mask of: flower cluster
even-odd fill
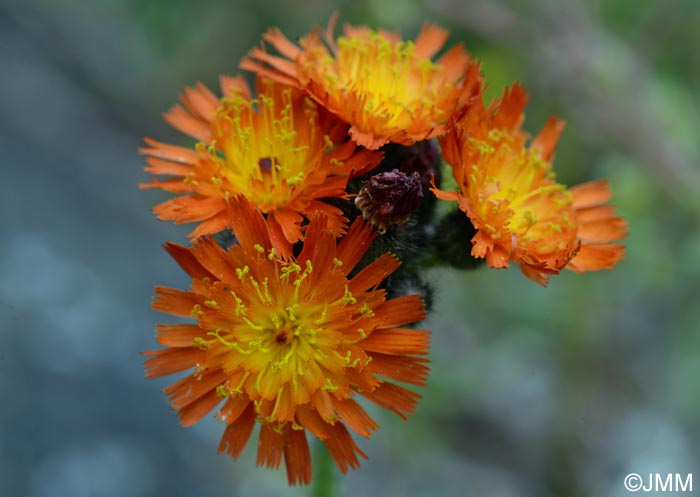
[[[178,104],[163,116],[170,125],[197,141],[193,148],[146,139],[147,172],[156,176],[140,187],[160,189],[175,195],[153,209],[160,220],[195,224],[190,247],[168,242],[164,248],[193,280],[189,291],[156,286],[154,309],[193,320],[187,323],[157,325],[157,341],[163,348],[145,353],[147,378],[187,372],[165,391],[183,426],[191,426],[213,411],[226,426],[218,450],[238,458],[259,423],[258,464],[277,468],[284,459],[290,485],[311,482],[311,461],[307,432],[323,442],[341,471],[357,467],[363,454],[349,433],[370,437],[378,425],[357,400],[362,397],[404,418],[415,410],[420,395],[403,385],[425,386],[430,332],[414,328],[430,305],[430,290],[419,275],[428,260],[452,265],[446,253],[457,254],[456,268],[482,258],[489,267],[504,268],[516,261],[526,276],[544,285],[548,277],[566,268],[579,272],[611,268],[624,257],[624,247],[615,242],[626,235],[626,223],[614,214],[606,181],[596,181],[568,189],[555,180],[551,162],[563,123],[553,117],[532,141],[522,127],[527,94],[517,83],[491,104],[484,103],[484,80],[480,65],[458,44],[440,54],[449,33],[427,22],[414,41],[404,41],[399,34],[347,25],[336,39],[334,16],[326,30],[317,29],[295,43],[273,28],[240,64],[242,69],[254,73],[254,91],[243,76],[221,76],[219,97],[202,84],[185,89]],[[455,201],[459,209],[438,223],[435,200]],[[441,187],[442,158],[457,184],[456,192]]]

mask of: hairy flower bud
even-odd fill
[[[432,140],[425,140],[403,148],[403,153],[397,151],[396,154],[400,159],[397,168],[407,174],[417,172],[420,176],[421,182],[424,187],[429,189],[432,179],[439,185],[440,169],[440,154],[438,149]]]
[[[362,217],[378,229],[380,233],[384,233],[388,227],[405,223],[417,209],[423,195],[420,175],[417,171],[409,175],[396,169],[374,175],[362,183],[361,189],[355,200],[355,204],[362,213]]]

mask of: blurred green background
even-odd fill
[[[168,238],[182,243],[189,228],[156,221],[149,208],[166,195],[135,189],[147,177],[137,150],[144,135],[170,142],[183,139],[160,119],[185,85],[201,81],[215,88],[219,73],[236,73],[238,62],[269,26],[279,26],[292,40],[339,11],[342,21],[392,29],[412,38],[428,18],[451,30],[450,44],[461,41],[482,62],[492,97],[513,81],[522,81],[532,94],[525,127],[534,134],[553,112],[568,122],[554,165],[565,185],[609,177],[619,213],[630,222],[626,260],[613,272],[559,275],[543,290],[517,271],[432,269],[427,276],[435,286],[435,307],[426,325],[433,330],[432,374],[417,413],[407,421],[371,408],[382,428],[369,440],[359,442],[371,459],[338,481],[337,495],[427,496],[624,496],[623,477],[628,473],[691,473],[700,487],[700,192],[700,101],[700,2],[689,0],[554,1],[420,0],[194,2],[182,0],[1,0],[0,5],[0,143],[2,170],[0,205],[6,235],[0,248],[0,334],[0,494],[11,496],[310,496],[310,488],[287,488],[285,474],[254,468],[254,440],[238,462],[214,453],[223,427],[213,418],[183,430],[159,390],[171,380],[145,381],[138,351],[154,347],[153,323],[164,319],[148,308],[153,284],[187,287],[185,276],[159,247]]]

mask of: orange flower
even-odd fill
[[[227,425],[218,450],[237,458],[247,443],[256,420],[261,424],[257,464],[277,468],[284,456],[289,484],[310,483],[311,465],[306,430],[323,441],[342,472],[359,465],[358,456],[367,457],[355,444],[348,429],[368,438],[378,425],[355,399],[357,394],[403,417],[414,411],[419,395],[391,382],[425,385],[428,360],[419,356],[428,353],[429,331],[400,327],[425,318],[422,298],[416,294],[386,301],[386,292],[376,287],[401,264],[393,255],[385,254],[358,272],[352,272],[376,235],[371,227],[358,218],[338,244],[325,216],[314,216],[308,227],[303,248],[295,259],[282,259],[276,255],[261,215],[243,198],[231,198],[232,207],[238,214],[231,225],[240,244],[225,251],[210,238],[202,238],[190,248],[168,243],[165,248],[194,280],[189,292],[157,286],[153,308],[176,316],[195,317],[197,324],[158,324],[158,342],[167,348],[146,353],[147,377],[159,377],[195,368],[193,372],[165,390],[183,425],[191,426],[223,402],[216,416]]]
[[[487,109],[481,99],[461,112],[449,133],[440,140],[445,159],[452,167],[453,174],[460,188],[458,192],[433,191],[439,198],[458,202],[459,208],[467,214],[477,231],[472,240],[472,256],[485,259],[490,267],[507,268],[510,260],[517,262],[526,276],[545,286],[549,274],[558,274],[564,267],[579,272],[611,268],[624,257],[624,246],[610,243],[626,236],[627,225],[624,220],[614,215],[614,207],[605,204],[612,196],[606,181],[591,182],[569,189],[556,182],[551,164],[557,140],[563,128],[563,122],[552,117],[530,144],[526,145],[527,135],[521,128],[527,95],[521,86],[515,85]]]
[[[271,29],[263,36],[282,56],[269,55],[264,49],[254,48],[241,64],[241,68],[254,71],[287,84],[302,88],[315,100],[350,124],[350,134],[357,143],[369,149],[376,149],[389,142],[407,145],[441,135],[455,110],[474,96],[481,84],[478,64],[468,56],[461,45],[456,45],[435,61],[431,59],[443,47],[449,32],[429,23],[425,24],[415,41],[402,41],[399,34],[358,26],[344,25],[343,35],[334,41],[333,33],[337,16],[333,16],[325,33],[313,32],[299,41],[300,47],[292,43],[277,29]]]
[[[253,99],[249,88],[242,77],[221,77],[222,99],[218,99],[201,83],[195,88],[187,88],[181,98],[184,106],[177,105],[165,115],[165,120],[176,128],[200,141],[195,150],[146,139],[148,146],[140,151],[148,157],[148,173],[176,176],[163,182],[155,179],[141,188],[158,188],[183,195],[156,206],[154,210],[160,220],[173,220],[177,223],[199,222],[199,226],[188,236],[197,237],[218,232],[230,226],[229,198],[242,194],[265,215],[274,246],[281,254],[290,255],[290,245],[303,238],[302,223],[318,210],[326,214],[330,230],[339,235],[344,231],[347,221],[340,210],[322,201],[323,197],[344,197],[347,180],[376,166],[382,158],[381,153],[358,150],[347,134],[347,126],[298,91],[261,78],[257,82],[258,99]]]

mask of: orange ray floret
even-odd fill
[[[350,134],[357,143],[369,149],[376,149],[389,142],[407,145],[441,135],[456,109],[474,97],[481,85],[479,64],[469,56],[461,45],[457,45],[447,51],[436,60],[432,58],[445,44],[449,32],[427,22],[414,41],[402,41],[400,34],[358,26],[345,25],[341,36],[336,40],[332,37],[337,16],[333,16],[326,32],[315,31],[299,40],[299,47],[291,42],[277,29],[271,29],[263,36],[281,55],[268,54],[264,48],[254,48],[242,62],[240,67],[305,90],[313,99],[350,124]]]
[[[289,255],[291,244],[303,238],[303,225],[318,209],[328,217],[329,229],[339,236],[344,230],[347,222],[339,209],[324,202],[323,198],[344,197],[347,183],[351,178],[375,167],[381,161],[382,153],[358,149],[347,135],[348,126],[334,117],[299,91],[262,78],[257,79],[257,98],[253,98],[247,83],[240,77],[221,77],[223,98],[219,99],[203,85],[186,89],[181,98],[183,105],[177,105],[165,115],[165,120],[179,130],[199,140],[195,150],[146,139],[147,146],[140,151],[148,156],[146,172],[174,177],[163,181],[154,178],[151,183],[141,184],[141,188],[158,188],[181,195],[154,207],[154,211],[160,220],[172,220],[178,223],[200,223],[189,236],[198,237],[218,232],[231,226],[230,197],[243,195],[264,214],[274,245],[280,254]]]
[[[445,159],[451,167],[460,191],[432,190],[439,198],[458,202],[459,207],[469,217],[477,232],[472,241],[472,256],[485,259],[490,267],[506,268],[510,261],[517,262],[526,276],[545,286],[549,274],[556,274],[565,268],[580,272],[613,268],[624,256],[624,245],[611,243],[626,236],[627,222],[614,214],[614,207],[605,204],[612,196],[606,181],[591,182],[569,189],[556,182],[551,164],[557,140],[563,128],[563,122],[552,117],[537,136],[527,145],[528,136],[521,128],[527,95],[521,86],[515,85],[487,109],[481,100],[462,110],[448,133],[440,141]]]
[[[165,391],[184,426],[192,425],[218,407],[217,417],[227,424],[218,450],[237,458],[247,443],[256,421],[260,423],[257,464],[277,468],[284,459],[290,484],[309,483],[312,473],[306,431],[322,440],[342,472],[359,465],[359,457],[366,457],[353,441],[349,430],[367,438],[379,426],[356,400],[358,394],[402,417],[413,412],[420,396],[392,381],[422,386],[426,380],[429,331],[401,328],[426,317],[422,298],[416,294],[386,301],[386,292],[377,286],[401,264],[387,253],[357,273],[353,271],[376,235],[359,217],[339,242],[323,214],[313,217],[307,229],[302,251],[294,258],[279,258],[268,233],[263,216],[240,196],[229,199],[237,214],[231,225],[239,244],[225,251],[209,237],[203,237],[190,248],[168,243],[166,249],[193,279],[190,291],[157,287],[153,307],[163,312],[196,319],[196,324],[158,324],[157,341],[166,348],[145,353],[147,378],[193,370]]]

